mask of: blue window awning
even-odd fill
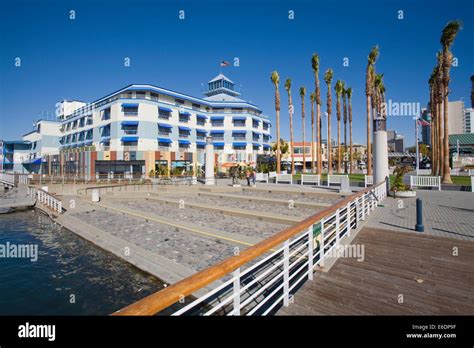
[[[190,131],[192,130],[188,127],[182,126],[178,126],[178,129],[181,131]]]
[[[235,135],[238,134],[246,134],[246,131],[244,130],[236,130],[232,131],[233,136],[235,133]]]
[[[211,129],[210,134],[224,134],[224,130],[212,130]]]
[[[254,118],[252,118],[253,121],[259,123],[260,123],[260,119]]]
[[[232,120],[235,121],[246,121],[247,118],[246,117],[242,117],[238,116],[240,117],[234,116],[236,117],[232,117]]]
[[[165,138],[158,138],[158,142],[161,143],[171,144],[173,142],[169,139]]]
[[[169,129],[173,128],[172,125],[162,123],[158,123],[158,125],[160,128],[164,128]]]
[[[178,140],[179,144],[182,145],[189,145],[192,143],[188,140]]]
[[[179,112],[179,116],[184,116],[188,117],[192,115],[188,112],[184,111],[183,112]]]
[[[224,146],[224,142],[213,142],[213,145],[219,147],[223,147]]]
[[[261,133],[254,131],[252,131],[253,135],[255,135],[260,136],[261,134]]]
[[[196,133],[207,134],[207,131],[202,129],[196,129]]]
[[[197,113],[196,117],[202,119],[207,119],[207,116],[206,115],[198,114]]]
[[[233,142],[233,146],[236,147],[244,147],[248,144],[245,142]]]
[[[136,136],[127,136],[129,137],[125,136],[127,137],[122,137],[121,140],[123,142],[136,142],[138,141],[138,137]]]
[[[263,148],[266,149],[270,149],[271,147],[271,146],[267,144],[263,144]]]
[[[137,103],[122,103],[122,108],[138,108],[139,104]]]
[[[262,146],[258,143],[253,143],[253,145],[252,143],[253,147],[258,147]]]
[[[265,121],[263,121],[264,126],[265,125],[268,126],[271,124],[269,122]]]
[[[206,146],[206,142],[199,141],[195,143],[197,144],[195,145],[200,146]]]
[[[122,121],[121,124],[123,126],[138,126],[139,122],[137,121]]]
[[[168,112],[172,112],[172,109],[164,107],[161,107],[160,105],[159,110],[161,111]]]
[[[224,117],[217,116],[213,116],[212,118],[211,116],[211,121],[223,121],[224,119]]]

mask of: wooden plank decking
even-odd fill
[[[364,228],[352,243],[365,245],[365,261],[359,262],[354,258],[341,258],[328,273],[317,272],[313,281],[308,281],[296,292],[293,303],[288,307],[283,307],[278,311],[277,315],[426,315],[474,314],[474,242],[410,233]],[[458,256],[453,256],[454,247],[458,247]],[[403,303],[399,303],[399,295],[403,295]]]

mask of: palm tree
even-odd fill
[[[315,117],[314,106],[316,99],[316,94],[317,93],[313,92],[310,94],[311,110],[311,173],[314,173],[315,167],[314,165],[315,161],[314,140],[315,129],[314,128]]]
[[[368,56],[368,62],[366,70],[366,101],[367,123],[367,175],[372,175],[372,166],[371,135],[371,131],[370,127],[371,119],[371,99],[373,91],[373,81],[375,72],[374,69],[374,65],[378,57],[379,53],[378,46],[374,46],[370,52]]]
[[[294,149],[293,128],[293,107],[291,91],[291,84],[292,82],[290,78],[288,78],[285,83],[285,90],[287,91],[288,97],[289,112],[290,122],[290,133],[291,155],[291,174],[293,175],[295,172],[295,168]]]
[[[436,176],[442,176],[444,157],[443,127],[442,107],[443,101],[442,71],[442,67],[443,55],[440,50],[437,55],[437,65],[435,68],[436,73],[434,83],[434,93],[435,103],[437,118],[437,155],[437,171]]]
[[[348,158],[350,162],[350,172],[352,175],[353,169],[353,160],[352,156],[353,152],[352,131],[352,106],[351,102],[352,94],[352,88],[351,87],[347,88],[346,93],[348,99],[349,119],[349,133],[350,141],[349,158]]]
[[[331,145],[331,120],[332,106],[331,87],[331,83],[333,76],[333,69],[329,69],[325,72],[324,79],[327,85],[327,107],[328,129],[327,150],[328,154],[327,158],[328,164],[328,174],[332,174],[332,157],[331,150],[332,152]]]
[[[450,21],[443,30],[440,42],[441,42],[443,51],[443,62],[442,66],[443,72],[443,85],[444,107],[444,152],[443,175],[442,183],[452,183],[449,164],[449,131],[448,122],[449,118],[448,111],[448,100],[450,76],[450,70],[453,56],[450,49],[461,27],[461,22],[457,21]]]
[[[306,171],[306,155],[305,136],[305,102],[306,88],[304,87],[300,87],[299,93],[300,93],[302,108],[301,113],[302,111],[302,131],[303,151],[303,173],[307,172]]]
[[[275,100],[276,122],[276,127],[277,149],[277,159],[276,157],[277,163],[277,169],[276,167],[277,174],[280,174],[281,163],[280,140],[280,105],[279,82],[279,75],[277,71],[273,71],[271,74],[271,80],[275,88]]]
[[[317,159],[317,173],[322,175],[322,156],[321,133],[321,98],[319,76],[319,56],[315,52],[312,56],[312,66],[315,82],[316,104],[317,104],[316,117],[316,130],[317,144],[316,148],[317,156],[316,161]]]
[[[336,98],[337,120],[337,134],[338,139],[337,156],[337,173],[341,173],[341,147],[340,134],[341,112],[340,98],[342,94],[344,87],[344,83],[340,80],[338,80],[335,85]]]
[[[430,100],[429,104],[430,108],[431,116],[431,148],[432,170],[432,175],[435,176],[437,172],[437,159],[436,155],[437,149],[436,151],[437,142],[436,138],[437,136],[436,132],[437,128],[436,124],[437,122],[436,108],[434,100],[435,74],[436,67],[432,72],[428,81],[429,86]]]
[[[344,162],[344,173],[346,174],[348,173],[348,169],[347,148],[347,116],[348,118],[347,111],[347,102],[346,98],[347,94],[347,90],[344,85],[342,93],[343,104],[343,108],[344,134],[344,154],[343,158]]]

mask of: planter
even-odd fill
[[[416,197],[416,191],[412,191],[408,190],[410,191],[395,191],[397,192],[391,191],[389,193],[390,195],[395,197],[398,198],[412,198]]]

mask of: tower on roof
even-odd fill
[[[208,90],[203,94],[208,97],[215,96],[221,94],[228,95],[234,97],[241,95],[235,90],[235,86],[234,82],[221,73],[212,79],[208,83]]]

